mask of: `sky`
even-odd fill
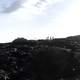
[[[19,37],[23,37],[27,39],[44,39],[49,36],[57,38],[62,38],[70,36],[79,35],[80,35],[79,26],[80,28],[80,0],[0,0],[0,43],[3,43],[12,41],[17,38]]]

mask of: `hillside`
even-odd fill
[[[29,40],[22,38],[18,38],[13,41],[9,43],[0,43],[0,79],[3,80],[53,80],[48,78],[47,79],[45,78],[40,79],[38,78],[39,79],[34,78],[33,74],[34,72],[33,68],[34,64],[34,58],[35,60],[38,59],[34,57],[39,54],[42,51],[48,50],[48,49],[52,50],[50,49],[55,49],[57,47],[60,49],[57,49],[63,52],[64,49],[64,51],[69,50],[73,52],[77,52],[78,51],[79,53],[80,46],[80,36],[70,36],[72,37],[62,38],[49,39],[41,40]],[[79,69],[78,71],[76,67],[77,73],[76,73],[74,77],[76,77],[76,75],[77,74],[78,78],[80,77],[78,75],[80,75],[79,72],[80,68],[79,67],[79,63],[76,65],[78,65],[78,69]],[[73,80],[73,76],[72,78],[71,76],[70,79],[69,78],[67,79],[65,76],[63,80],[68,80]],[[43,58],[45,57],[46,59],[46,54]],[[52,53],[51,51],[48,53]],[[58,80],[60,79],[56,79],[54,80]],[[73,62],[71,63],[72,65],[73,63]],[[37,75],[34,76],[37,77]],[[56,53],[55,51],[54,54]],[[71,57],[74,59],[72,56]],[[75,60],[73,60],[74,61],[75,63]],[[72,67],[71,64],[70,66]],[[73,73],[75,72],[74,70]],[[43,76],[45,76],[44,74]],[[80,56],[79,54],[78,55]],[[74,79],[75,80],[77,79]]]

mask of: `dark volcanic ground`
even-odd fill
[[[54,39],[37,40],[29,40],[22,38],[15,39],[13,42],[7,43],[1,43],[0,46],[0,80],[80,80],[80,36],[71,36],[73,37]]]

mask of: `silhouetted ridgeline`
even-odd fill
[[[29,40],[22,38],[18,38],[13,41],[9,43],[0,43],[0,79],[3,80],[61,80],[63,77],[63,80],[77,80],[75,79],[79,78],[80,72],[80,57],[79,53],[80,49],[80,36],[70,36],[72,37],[62,38],[49,39],[41,40]]]

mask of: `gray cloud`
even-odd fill
[[[22,4],[27,0],[11,0],[13,1],[8,0],[4,0],[3,2],[2,0],[2,4],[1,2],[2,6],[0,6],[0,8],[2,11],[0,12],[5,13],[10,13],[17,10],[18,9],[22,7]]]

